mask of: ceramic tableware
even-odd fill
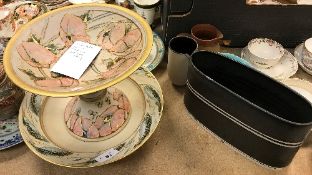
[[[9,38],[0,38],[0,120],[4,120],[10,118],[15,115],[18,114],[19,106],[20,105],[24,95],[24,92],[13,84],[9,79],[5,73],[3,64],[2,63],[3,50],[4,50],[9,40]]]
[[[312,75],[312,68],[308,67],[305,63],[304,65],[303,59],[304,61],[303,54],[304,45],[303,43],[299,45],[295,48],[294,53],[294,55],[297,60],[300,67],[306,72],[311,75]]]
[[[255,66],[253,66],[254,68],[263,73],[277,80],[282,80],[286,79],[290,77],[296,73],[298,69],[298,62],[297,60],[289,51],[285,50],[283,56],[278,63],[270,67],[266,68],[262,68]],[[247,48],[243,48],[240,56],[252,64],[250,65],[254,65],[250,59],[250,56],[248,50],[247,52]]]
[[[284,49],[282,45],[275,41],[270,39],[264,38],[256,38],[251,40],[248,44],[247,49],[246,51],[249,52],[250,57],[249,58],[251,62],[252,63],[256,66],[262,68],[267,68],[273,66],[278,63],[284,54]]]
[[[287,79],[281,82],[283,83],[301,95],[305,98],[312,104],[312,85],[309,81],[297,78],[290,78],[292,79]]]
[[[11,38],[4,37],[0,37],[0,63],[2,67],[3,65],[3,56],[5,48],[6,47],[8,42],[10,39]],[[0,73],[0,77],[1,79],[1,75]]]
[[[2,29],[5,28],[8,24],[10,20],[9,20],[11,13],[10,9],[6,7],[0,7],[0,30],[4,30]]]
[[[45,4],[48,8],[50,10],[52,10],[60,8],[65,6],[72,5],[72,3],[67,0],[41,0],[41,2]]]
[[[121,6],[126,8],[133,9],[133,6],[129,0],[115,0],[115,3]]]
[[[142,66],[143,67],[150,71],[151,71],[157,67],[160,63],[162,60],[164,56],[165,49],[164,44],[160,37],[154,31],[153,36],[153,46],[151,51],[148,57],[145,61]]]
[[[169,41],[168,54],[168,65],[167,63],[168,74],[170,79],[174,85],[178,85],[180,86],[185,85],[187,79],[187,75],[190,56],[198,47],[198,45],[196,41],[190,37],[186,36],[176,36]]]
[[[106,3],[106,1],[104,0],[67,0],[73,4],[77,4],[90,3]]]
[[[0,82],[3,80],[6,75],[4,70],[3,61],[3,53],[7,43],[9,40],[9,38],[0,38]]]
[[[134,0],[134,5],[135,11],[139,14],[151,25],[153,23],[155,14],[155,10],[158,5],[160,1],[161,0]]]
[[[150,72],[142,68],[140,68],[129,77],[111,87],[107,88],[108,93],[112,93],[114,99],[118,94],[113,93],[117,90],[125,94],[130,103],[131,109],[125,126],[111,136],[106,137],[96,141],[74,136],[68,129],[64,121],[64,116],[68,112],[65,107],[67,103],[76,97],[58,98],[46,97],[28,93],[27,94],[21,106],[19,118],[20,130],[27,146],[38,156],[47,161],[61,166],[72,167],[90,167],[104,165],[121,159],[129,155],[143,145],[155,130],[161,118],[164,102],[161,88],[156,79]],[[114,125],[115,112],[110,120],[106,120],[112,125],[103,125],[100,130],[100,134],[109,134]],[[83,122],[81,127],[84,129],[87,123]],[[76,122],[81,122],[81,118],[77,118]],[[97,118],[100,114],[93,113]],[[75,126],[77,131],[79,126]],[[116,103],[112,101],[112,104]]]
[[[10,118],[5,120],[0,120],[0,150],[6,149],[23,142],[23,140],[19,131],[17,115],[15,115]]]
[[[2,18],[0,17],[1,22],[0,27],[0,36],[3,37],[12,37],[17,30],[22,26],[31,20],[35,18],[48,11],[47,7],[42,3],[41,2],[31,1],[20,1],[12,3],[11,3],[4,6],[0,8],[0,16],[2,16]]]
[[[312,4],[311,0],[297,0],[297,4],[302,5],[312,5]]]
[[[282,3],[278,1],[272,0],[248,0],[245,2],[249,5],[282,5]]]
[[[7,74],[13,82],[22,88],[33,93],[42,95],[58,97],[74,96],[92,93],[106,88],[122,80],[127,77],[144,63],[149,54],[152,47],[152,31],[150,27],[141,16],[130,10],[119,6],[107,4],[82,4],[68,6],[51,11],[31,21],[21,28],[11,39],[6,48],[4,56],[4,65]],[[75,41],[84,41],[101,47],[102,49],[88,69],[87,69],[79,80],[72,79],[58,74],[51,73],[50,69],[57,61],[60,57]]]
[[[217,51],[220,46],[219,47],[219,43],[223,37],[223,34],[214,26],[210,24],[195,24],[191,29],[191,35],[197,42],[199,46],[198,46],[200,50],[211,50],[209,51],[215,50]]]
[[[6,75],[4,69],[3,64],[0,63],[0,81],[3,81]]]
[[[22,100],[24,96],[24,92],[20,89],[18,88],[4,75],[2,79],[0,79],[0,120],[8,119],[9,118],[17,114],[18,114],[19,108]],[[0,68],[1,70],[1,65]]]
[[[307,39],[304,43],[302,51],[302,58],[303,56],[302,62],[304,65],[310,69],[312,69],[312,38],[308,38],[310,39]]]
[[[293,4],[297,4],[297,0],[286,0],[290,3]]]
[[[118,5],[120,5],[126,1],[127,0],[115,0],[115,3]]]
[[[10,118],[18,113],[20,103],[23,98],[24,92],[20,89],[15,86],[7,77],[5,73],[3,64],[2,63],[2,59],[3,51],[9,39],[7,38],[0,38],[0,120],[4,120]]]
[[[13,3],[19,0],[1,0],[0,3],[0,7],[1,7],[8,4]]]

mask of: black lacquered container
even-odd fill
[[[206,127],[222,139],[252,158],[262,163],[272,167],[283,167],[289,164],[303,142],[306,136],[310,132],[312,125],[312,106],[305,98],[278,82],[255,70],[217,54],[204,51],[193,53],[188,72],[188,77],[187,88],[184,100],[186,107],[193,116]]]

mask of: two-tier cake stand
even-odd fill
[[[4,54],[4,64],[7,75],[16,85],[28,91],[22,103],[19,114],[19,124],[22,137],[29,148],[42,159],[58,165],[70,167],[93,167],[116,161],[130,154],[141,146],[150,136],[156,128],[161,117],[164,102],[161,89],[155,77],[148,71],[140,67],[148,56],[152,46],[153,39],[152,32],[148,24],[136,13],[122,7],[105,4],[85,4],[65,7],[47,13],[29,22],[19,30],[9,42]],[[102,47],[100,52],[80,79],[76,80],[50,71],[51,67],[57,62],[60,57],[75,41],[83,41]]]

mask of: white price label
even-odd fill
[[[71,47],[63,54],[57,62],[52,68],[51,71],[65,75],[71,77],[75,79],[79,79],[97,55],[101,49],[101,47],[87,43],[80,41],[75,41]]]
[[[110,159],[115,155],[118,153],[119,153],[119,151],[112,148],[113,149],[110,149],[104,153],[94,159],[99,162],[103,162]]]

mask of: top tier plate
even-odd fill
[[[144,19],[134,12],[122,7],[108,4],[83,4],[64,7],[44,14],[24,25],[13,37],[6,48],[4,55],[4,62],[5,70],[9,77],[15,84],[24,89],[33,93],[47,96],[58,97],[63,97],[81,95],[98,91],[113,85],[127,77],[142,65],[145,60],[148,56],[152,47],[153,38],[151,29]],[[59,74],[51,73],[50,69],[60,57],[75,41],[83,41],[100,46],[102,49],[99,54],[80,79],[76,80]]]

